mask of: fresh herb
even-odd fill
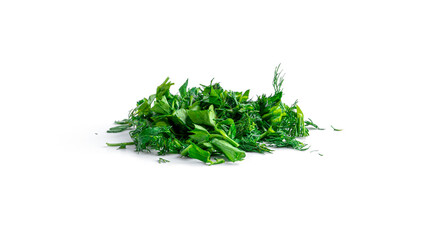
[[[279,148],[285,147],[303,151],[309,148],[296,138],[305,137],[309,135],[309,131],[305,126],[312,126],[316,129],[321,129],[310,119],[304,122],[304,115],[297,102],[287,105],[281,101],[283,94],[282,84],[284,80],[279,65],[275,68],[273,80],[274,93],[268,96],[264,94],[253,100],[249,98],[249,90],[244,92],[225,90],[217,83],[188,88],[188,78],[179,89],[179,94],[172,94],[169,89],[173,85],[168,78],[158,87],[155,93],[137,102],[136,107],[130,111],[127,119],[114,122],[119,125],[111,128],[106,132],[115,133],[130,130],[131,142],[107,144],[109,146],[117,146],[124,149],[128,145],[135,145],[136,151],[146,151],[157,150],[159,155],[173,153],[197,159],[210,165],[223,163],[227,161],[234,162],[243,160],[248,152],[272,152],[271,146]]]

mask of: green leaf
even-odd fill
[[[185,97],[187,95],[188,79],[187,79],[183,85],[179,88],[179,92],[181,96],[181,97]]]
[[[216,106],[220,106],[222,103],[221,99],[218,93],[217,94],[217,90],[212,87],[211,88],[209,98],[209,103],[214,105]]]
[[[198,124],[210,126],[215,127],[215,123],[214,119],[216,119],[216,115],[214,110],[213,105],[211,105],[208,110],[190,110],[187,112],[189,117],[193,123]]]
[[[172,114],[171,119],[174,123],[185,128],[188,128],[187,123],[186,125],[188,116],[187,111],[186,109],[178,109]]]
[[[129,125],[119,125],[121,126],[116,126],[111,128],[106,132],[109,133],[115,133],[122,132],[131,128],[130,127]]]
[[[116,121],[113,123],[117,124],[124,125],[130,124],[129,120],[130,121],[129,119],[124,119],[120,121]]]
[[[215,138],[211,140],[211,143],[221,152],[227,157],[227,159],[233,162],[243,160],[243,159],[246,155],[245,152],[233,146],[229,143],[223,140],[217,139]]]
[[[159,86],[157,88],[156,94],[156,98],[157,100],[162,98],[165,94],[169,93],[169,90],[172,85],[174,85],[174,83],[172,83],[169,81],[169,77],[167,77],[165,81]]]
[[[240,96],[239,102],[246,102],[248,100],[249,96],[249,94],[250,90],[246,90],[242,96],[241,94],[241,98]]]
[[[130,116],[134,116],[132,117],[139,116],[145,116],[149,114],[151,110],[151,106],[156,96],[157,95],[153,94],[147,99],[148,98],[141,99],[143,100],[138,101],[137,107],[131,111]]]
[[[158,114],[167,115],[169,115],[171,112],[171,108],[165,96],[163,96],[160,101],[158,99],[155,103],[152,108],[152,111]]]
[[[227,134],[230,138],[234,139],[236,135],[236,128],[234,120],[230,118],[227,118],[227,119],[218,123],[216,127],[218,128],[220,127],[225,131],[227,131]],[[228,128],[228,129],[226,128],[227,126]]]
[[[195,124],[195,130],[194,128],[191,132],[193,135],[188,136],[197,143],[199,144],[205,142],[206,142],[210,139],[210,135],[208,131],[204,128],[201,126]]]

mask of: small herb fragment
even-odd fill
[[[158,161],[159,164],[164,163],[171,162],[168,160],[163,158],[159,158]]]
[[[344,129],[338,129],[334,128],[331,124],[331,128],[335,131],[342,131]]]
[[[311,126],[318,130],[326,130],[323,128],[321,128],[316,124],[309,118],[308,117],[308,121],[305,121],[306,126]]]
[[[134,142],[125,142],[123,143],[106,143],[108,147],[109,146],[116,146],[120,147],[117,149],[125,149],[127,145],[134,145]]]

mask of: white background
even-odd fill
[[[0,193],[0,239],[318,239],[427,239],[427,215],[425,131],[425,89],[427,58],[427,8],[422,1],[213,1],[0,1],[0,107],[1,112]],[[149,95],[168,75],[175,84],[172,93],[189,77],[191,86],[208,83],[214,76],[226,89],[241,90],[252,89],[251,96],[272,92],[271,82],[274,68],[280,62],[286,72],[284,101],[289,104],[298,99],[305,114],[327,130],[313,132],[304,141],[323,154],[280,149],[271,154],[249,154],[242,163],[207,166],[198,161],[168,156],[169,164],[158,164],[156,155],[105,147],[105,142],[129,140],[127,134],[105,134],[114,120],[123,119],[138,100]],[[329,125],[345,129],[341,132],[333,132]]]

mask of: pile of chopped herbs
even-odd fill
[[[306,150],[307,146],[295,138],[309,136],[309,131],[305,126],[310,126],[321,129],[310,120],[304,122],[304,116],[297,102],[289,106],[281,101],[283,94],[282,84],[284,80],[278,65],[275,69],[273,81],[274,94],[257,96],[255,100],[249,99],[249,90],[242,92],[224,90],[219,83],[211,83],[206,86],[188,88],[188,79],[179,89],[179,93],[174,95],[169,91],[172,84],[168,78],[158,87],[156,93],[137,102],[137,106],[131,110],[127,119],[115,122],[118,126],[108,129],[109,134],[130,130],[130,136],[133,142],[115,143],[106,145],[124,148],[128,145],[135,145],[136,151],[146,151],[157,150],[159,155],[174,153],[200,160],[210,165],[222,163],[226,161],[234,162],[243,160],[248,152],[272,152],[271,147],[281,148],[285,147],[300,150]]]

